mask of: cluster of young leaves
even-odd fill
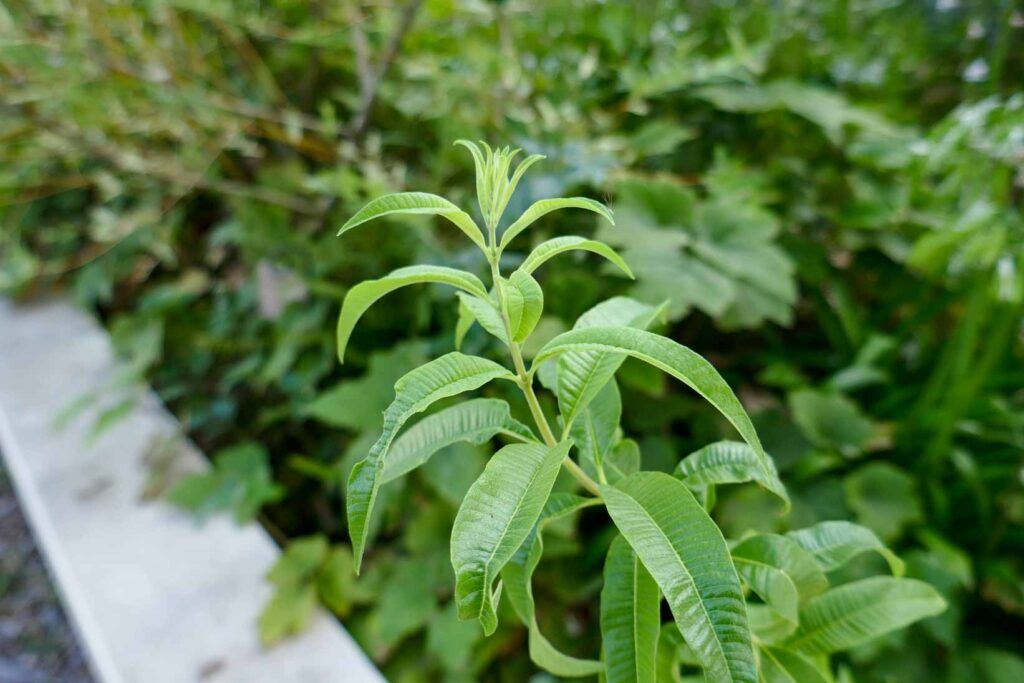
[[[439,266],[411,266],[354,287],[345,297],[338,322],[338,358],[343,362],[350,333],[367,308],[384,295],[409,284],[436,283],[459,289],[461,308],[508,349],[513,369],[486,358],[451,351],[400,377],[379,437],[348,477],[346,503],[356,573],[361,569],[369,525],[382,483],[410,471],[456,440],[479,442],[501,434],[515,441],[496,451],[464,497],[452,526],[450,549],[459,619],[478,621],[486,636],[498,629],[498,602],[504,593],[529,631],[530,659],[553,674],[573,677],[600,674],[608,681],[657,681],[661,602],[664,596],[686,646],[685,656],[714,681],[829,680],[832,672],[815,657],[845,650],[944,610],[945,602],[928,583],[879,576],[830,589],[826,574],[865,550],[879,550],[898,574],[903,565],[869,530],[844,522],[828,523],[782,536],[756,534],[730,547],[708,512],[717,485],[754,480],[789,503],[788,496],[742,405],[712,365],[689,348],[644,329],[656,311],[630,299],[611,300],[581,317],[574,328],[544,343],[527,369],[520,345],[531,335],[544,309],[543,291],[531,273],[556,254],[578,248],[596,252],[629,273],[628,268],[608,245],[573,235],[542,242],[507,279],[500,272],[500,254],[516,236],[545,214],[561,208],[585,208],[611,221],[611,211],[586,198],[546,199],[534,203],[499,236],[496,228],[521,176],[539,157],[529,156],[508,176],[517,151],[460,141],[474,156],[482,230],[466,212],[439,196],[419,192],[392,194],[373,200],[342,226],[339,235],[374,218],[394,214],[432,214],[448,220],[480,247],[491,267],[492,285],[488,290],[473,273]],[[619,533],[608,551],[601,604],[601,658],[583,660],[558,651],[539,631],[530,579],[543,554],[542,531],[548,522],[587,507],[603,505]],[[731,423],[744,442],[717,442],[683,459],[675,476],[640,469],[635,447],[615,437],[619,430],[614,375],[628,356],[648,363],[692,388]],[[394,441],[408,420],[438,401],[472,391],[498,379],[518,384],[541,437],[510,419],[510,406],[490,398],[458,404],[418,422],[405,450]],[[558,398],[560,436],[556,436],[534,392],[534,377],[547,360],[556,368],[548,380]],[[552,493],[562,467],[574,477],[587,494]],[[745,589],[763,602],[746,604]]]

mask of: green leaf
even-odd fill
[[[777,647],[758,647],[763,683],[830,683],[831,677],[826,675],[812,662],[802,655]]]
[[[601,661],[577,658],[565,654],[554,647],[540,631],[535,620],[529,627],[529,654],[532,661],[541,668],[557,676],[566,677],[579,677],[592,676],[600,673],[605,669]]]
[[[266,646],[275,643],[288,636],[302,631],[307,627],[314,614],[317,603],[317,589],[315,580],[329,554],[327,539],[319,535],[295,540],[290,544],[268,573],[267,580],[274,585],[274,594],[264,608],[259,619],[259,631],[261,640]]]
[[[542,634],[536,621],[535,608],[531,582],[533,574],[543,554],[543,530],[546,525],[586,507],[600,504],[600,499],[578,496],[573,494],[556,492],[550,495],[533,529],[502,570],[501,574],[506,594],[520,619],[528,629],[530,655],[535,664],[556,675],[573,677],[591,675],[600,671],[603,667],[600,662],[572,657],[557,650]]]
[[[339,318],[337,331],[339,359],[343,362],[344,350],[352,330],[364,312],[376,301],[383,296],[403,286],[420,283],[430,283],[445,284],[458,288],[473,295],[487,298],[486,290],[478,278],[471,273],[443,266],[417,265],[398,269],[379,279],[362,282],[349,290],[345,297]]]
[[[788,399],[794,420],[811,442],[820,447],[833,448],[847,456],[854,456],[862,451],[873,432],[872,422],[851,399],[841,394],[807,389],[801,389],[790,394]]]
[[[753,652],[740,582],[721,532],[686,486],[677,479],[661,472],[640,472],[624,479],[617,484],[601,486],[601,494],[614,523],[654,578],[668,602],[680,631],[700,661],[709,680],[755,682],[757,678]]]
[[[906,527],[922,520],[923,512],[915,478],[902,469],[888,462],[879,461],[865,464],[844,477],[843,482],[848,506],[854,512],[859,523],[875,531],[883,541],[893,541],[901,535]]]
[[[939,614],[946,609],[946,602],[931,585],[918,580],[879,576],[849,583],[830,590],[810,600],[800,613],[800,627],[787,643],[785,647],[813,654],[825,654],[848,649],[867,642],[894,630],[902,628],[921,619]]]
[[[502,578],[506,588],[505,592],[524,625],[528,625],[534,621],[535,609],[531,583],[533,573],[543,554],[543,529],[549,523],[589,506],[600,504],[599,499],[561,492],[555,492],[550,495],[534,528],[502,570]]]
[[[543,291],[535,279],[525,271],[517,270],[510,277],[507,282],[506,294],[510,301],[510,327],[514,341],[521,344],[532,332],[540,318],[543,311],[544,301]],[[512,300],[518,301],[515,307],[517,313],[513,318],[512,313]]]
[[[456,577],[456,596],[461,619],[479,619],[486,635],[493,633],[497,623],[492,585],[501,570],[528,536],[542,511],[556,477],[571,445],[567,440],[552,447],[535,444],[515,444],[504,447],[494,455],[481,475],[470,489],[459,510],[452,530],[451,557]]]
[[[338,359],[343,364],[346,346],[353,329],[362,315],[372,304],[385,295],[397,289],[408,285],[422,283],[434,283],[451,285],[472,294],[487,299],[487,293],[483,285],[476,276],[461,270],[439,266],[419,265],[397,269],[383,278],[363,282],[355,286],[346,294],[338,320],[337,329]]]
[[[406,192],[381,196],[369,202],[346,222],[336,234],[340,236],[349,230],[371,220],[393,214],[418,214],[439,215],[449,220],[482,249],[487,250],[483,234],[470,216],[453,203],[439,196],[422,192]]]
[[[459,325],[456,332],[456,344],[460,345],[462,339],[474,320],[489,333],[507,345],[508,341],[504,322],[496,304],[490,296],[481,297],[467,294],[463,292],[456,292],[460,302],[460,314]],[[463,309],[467,315],[463,316]]]
[[[543,347],[534,360],[534,367],[554,356],[568,352],[608,352],[629,355],[655,366],[691,387],[724,415],[757,454],[766,473],[770,471],[769,459],[744,408],[724,380],[709,362],[690,349],[668,338],[642,330],[626,327],[593,327],[572,330],[557,337]],[[561,383],[561,366],[558,377]]]
[[[732,441],[720,441],[708,445],[689,455],[680,462],[676,470],[676,476],[693,489],[700,490],[712,485],[739,483],[754,481],[780,498],[788,509],[791,503],[785,488],[779,478],[773,461],[769,458],[767,468],[762,466],[763,461],[748,444]]]
[[[600,241],[587,239],[579,236],[562,236],[547,240],[536,247],[527,257],[518,269],[530,275],[539,267],[547,261],[557,255],[568,251],[577,250],[589,251],[604,257],[625,273],[628,277],[633,278],[633,274],[626,263],[611,247]]]
[[[274,482],[266,449],[260,444],[253,442],[244,442],[220,450],[214,456],[212,470],[206,473],[187,475],[168,494],[169,502],[190,512],[201,519],[220,511],[232,511],[237,522],[241,524],[253,520],[263,505],[280,500],[284,494],[284,489]]]
[[[536,201],[514,222],[503,233],[500,240],[499,251],[504,250],[513,239],[537,220],[550,212],[566,208],[581,208],[597,213],[614,225],[614,221],[611,210],[601,203],[591,199],[580,197],[572,198],[553,198]]]
[[[385,484],[409,472],[423,464],[439,450],[460,441],[481,444],[498,434],[502,434],[526,441],[536,440],[529,428],[510,417],[509,405],[501,399],[477,398],[449,407],[422,419],[403,433],[393,444],[381,473],[381,484]]]
[[[617,443],[605,457],[603,465],[609,483],[615,483],[620,479],[640,471],[641,455],[638,444],[633,439],[623,439]]]
[[[593,478],[600,480],[599,472],[604,472],[609,477],[604,467],[605,456],[612,450],[619,431],[619,426],[622,410],[621,397],[615,380],[608,382],[573,423],[570,430],[570,436],[578,450],[579,463],[586,473]],[[621,476],[608,479],[611,484],[618,480]]]
[[[571,427],[579,415],[613,376],[625,360],[625,354],[606,351],[583,351],[565,353],[557,362],[557,395],[564,425]],[[645,305],[625,297],[617,297],[597,305],[579,317],[574,326],[574,330],[610,326],[623,326],[646,328],[656,319],[662,309]]]
[[[278,589],[264,608],[259,618],[258,629],[261,642],[267,647],[289,636],[302,632],[310,623],[317,607],[317,594],[315,586],[309,582],[304,584],[289,584]]]
[[[884,557],[895,575],[900,576],[904,573],[904,562],[888,549],[870,529],[845,521],[826,521],[805,529],[788,532],[786,536],[795,541],[802,547],[812,553],[821,568],[825,571],[830,571],[840,568],[856,556],[869,551],[876,551]]]
[[[794,585],[801,601],[805,600],[822,592],[828,588],[828,580],[813,555],[791,539],[777,534],[761,534],[746,538],[732,549],[732,555],[741,577],[745,574],[740,568],[741,563],[756,563],[784,572]]]
[[[794,581],[785,571],[769,562],[769,558],[749,547],[744,547],[742,543],[732,553],[733,561],[740,578],[758,596],[781,616],[788,621],[796,624],[798,617],[799,595]]]
[[[611,544],[604,567],[604,586],[602,590],[600,621],[607,683],[654,683],[656,661],[660,631],[660,593],[657,584],[622,536],[617,536]]]
[[[359,571],[366,540],[367,526],[381,481],[381,474],[389,448],[399,430],[411,416],[423,411],[438,400],[476,389],[496,378],[513,379],[511,373],[501,365],[485,359],[453,352],[434,360],[406,374],[395,385],[395,399],[385,412],[381,436],[375,442],[366,458],[356,464],[349,477],[346,500],[349,530],[353,545],[356,571]]]

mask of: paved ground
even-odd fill
[[[0,682],[9,683],[92,683],[92,679],[83,660],[83,656],[48,577],[45,567],[19,508],[18,503],[0,458]]]

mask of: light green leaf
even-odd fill
[[[633,278],[633,274],[626,263],[611,247],[600,241],[587,239],[579,236],[562,236],[547,240],[536,247],[527,257],[520,266],[519,270],[531,274],[544,263],[555,256],[568,251],[577,250],[589,251],[604,257],[625,273],[628,277]]]
[[[618,434],[622,409],[621,398],[616,382],[612,380],[607,383],[573,423],[570,430],[570,435],[578,450],[580,465],[588,475],[595,479],[600,480],[599,472],[604,471],[604,458],[612,449]],[[615,482],[609,478],[610,484]]]
[[[605,669],[601,661],[577,658],[565,654],[554,647],[540,631],[535,620],[529,627],[529,654],[532,661],[541,668],[557,676],[566,677],[577,677],[592,676],[600,673]]]
[[[487,249],[483,234],[470,216],[453,203],[437,195],[421,192],[405,192],[381,196],[369,202],[346,222],[336,234],[340,236],[349,230],[371,220],[393,214],[425,214],[442,216],[454,224],[476,244],[482,249]]]
[[[451,557],[456,577],[456,596],[461,619],[479,619],[486,635],[493,633],[497,625],[492,585],[499,572],[530,534],[545,505],[553,484],[571,444],[566,441],[552,447],[536,444],[517,444],[504,447],[494,455],[481,475],[469,490],[459,510],[452,530]]]
[[[606,456],[603,465],[609,483],[613,484],[624,477],[640,471],[641,455],[637,442],[631,439],[623,439],[617,443]]]
[[[419,265],[397,269],[383,278],[363,282],[353,287],[346,294],[338,320],[337,329],[338,359],[343,363],[346,346],[353,329],[362,315],[372,304],[385,295],[397,289],[408,285],[422,283],[436,283],[450,285],[486,299],[487,293],[483,285],[476,276],[461,270],[439,266]]]
[[[787,648],[813,654],[825,654],[849,649],[924,618],[939,614],[946,609],[946,602],[931,585],[918,580],[879,576],[849,583],[830,590],[810,600],[800,613],[800,627],[786,644]]]
[[[349,530],[353,545],[356,571],[359,571],[365,544],[367,526],[381,481],[381,474],[390,445],[401,428],[410,417],[424,410],[438,400],[476,389],[496,378],[512,379],[513,375],[501,365],[485,359],[453,352],[434,360],[406,374],[395,385],[395,399],[385,412],[381,436],[375,442],[366,458],[355,465],[349,477],[346,500]]]
[[[222,449],[215,454],[213,467],[209,472],[189,474],[175,485],[168,494],[168,502],[190,512],[201,520],[216,512],[231,510],[237,524],[243,524],[255,518],[263,505],[281,500],[285,492],[282,486],[275,483],[266,448],[257,442],[243,442]]]
[[[614,375],[625,359],[625,354],[606,351],[583,351],[565,353],[557,362],[557,396],[564,425],[571,427],[579,415]],[[575,331],[592,327],[623,326],[646,328],[660,315],[662,308],[649,306],[624,297],[617,297],[597,305],[579,317],[574,326]]]
[[[505,230],[500,239],[499,251],[504,250],[511,241],[520,233],[534,223],[538,219],[551,212],[565,208],[581,208],[597,213],[614,225],[614,221],[611,210],[601,203],[591,199],[580,197],[572,198],[555,198],[540,200],[531,205],[523,214]]]
[[[751,639],[740,583],[721,532],[686,486],[677,479],[661,472],[640,472],[624,479],[617,484],[601,486],[601,494],[614,523],[654,578],[668,602],[680,631],[700,661],[709,680],[753,683],[757,678]]]
[[[524,441],[536,441],[535,437],[529,428],[511,417],[508,404],[501,399],[479,398],[454,405],[424,418],[407,430],[393,443],[381,473],[381,484],[385,484],[409,472],[423,464],[438,451],[461,440],[480,445],[499,433]]]
[[[474,318],[489,333],[507,345],[508,341],[504,323],[496,305],[489,296],[481,297],[467,294],[463,292],[456,292],[460,302],[460,318],[459,323],[465,327],[460,336],[457,330],[457,343],[461,343],[462,338],[471,325]],[[463,324],[462,309],[468,313],[469,324]]]
[[[763,683],[830,683],[830,676],[826,676],[815,664],[802,655],[777,647],[758,647]]]
[[[744,408],[724,380],[709,362],[692,350],[668,338],[642,330],[626,327],[593,327],[572,330],[557,337],[543,347],[534,360],[534,367],[548,359],[566,352],[607,352],[630,355],[655,366],[691,387],[722,413],[757,454],[766,473],[770,471],[769,459]],[[560,366],[559,381],[562,373]]]
[[[786,536],[795,541],[802,547],[812,553],[824,571],[831,571],[844,565],[854,557],[868,551],[876,551],[886,559],[894,575],[901,576],[904,571],[904,562],[888,549],[870,529],[845,521],[826,521],[805,529],[788,532]]]
[[[586,507],[599,504],[601,500],[562,492],[554,492],[548,499],[534,528],[502,570],[502,578],[506,588],[506,593],[517,614],[526,626],[534,620],[535,610],[531,584],[532,575],[543,554],[543,529],[549,523]]]
[[[791,539],[777,534],[761,534],[746,538],[733,548],[732,555],[739,571],[741,563],[757,563],[785,572],[795,587],[801,602],[822,592],[828,588],[828,580],[813,555]],[[741,577],[745,574],[740,570]]]
[[[689,455],[680,462],[676,471],[676,476],[693,489],[701,490],[709,486],[754,481],[783,500],[788,510],[790,501],[785,488],[778,476],[773,460],[763,461],[751,447],[744,443],[732,441],[720,441],[708,445]],[[766,461],[769,467],[761,466]]]
[[[525,340],[532,332],[540,318],[543,311],[544,301],[543,291],[535,279],[525,271],[517,270],[512,274],[507,282],[506,292],[511,300],[515,299],[519,302],[516,307],[518,313],[513,319],[510,305],[510,327],[514,341],[519,343]]]
[[[556,491],[550,495],[538,520],[531,532],[502,570],[501,575],[506,594],[520,619],[529,629],[529,651],[534,663],[552,673],[563,676],[578,676],[593,675],[603,668],[600,662],[572,657],[560,652],[543,636],[536,622],[535,607],[531,583],[533,574],[543,554],[543,529],[547,524],[587,507],[600,504],[600,500]]]
[[[764,556],[756,552],[750,552],[750,548],[745,548],[740,545],[732,554],[734,564],[740,577],[747,586],[769,606],[785,619],[795,624],[798,618],[799,594],[793,579],[782,569],[767,562]]]
[[[617,536],[611,544],[604,567],[604,586],[602,590],[600,621],[607,683],[655,683],[655,670],[660,630],[660,592],[657,584],[629,545],[622,536]]]

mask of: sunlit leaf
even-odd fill
[[[683,483],[666,474],[657,472],[640,472],[624,479],[615,485],[601,486],[601,493],[613,521],[655,580],[668,602],[680,630],[699,659],[709,680],[755,682],[757,678],[751,641],[740,583],[721,532]]]
[[[397,433],[410,417],[424,410],[438,400],[478,388],[493,379],[514,377],[504,367],[485,359],[452,352],[413,370],[395,384],[395,399],[385,412],[382,433],[365,459],[356,464],[349,477],[346,500],[349,530],[353,545],[356,571],[360,568],[366,537],[367,526],[381,482],[381,473],[388,450]]]
[[[429,214],[442,216],[450,221],[482,249],[486,248],[483,234],[470,216],[454,204],[440,196],[422,192],[406,192],[381,196],[371,201],[350,218],[338,231],[338,236],[370,220],[393,214]]]
[[[493,633],[497,625],[493,584],[502,568],[527,538],[542,511],[558,472],[571,444],[567,441],[552,447],[535,444],[515,444],[504,447],[494,455],[481,475],[468,492],[458,513],[452,530],[451,557],[456,579],[456,596],[460,619],[478,619],[487,635]]]

